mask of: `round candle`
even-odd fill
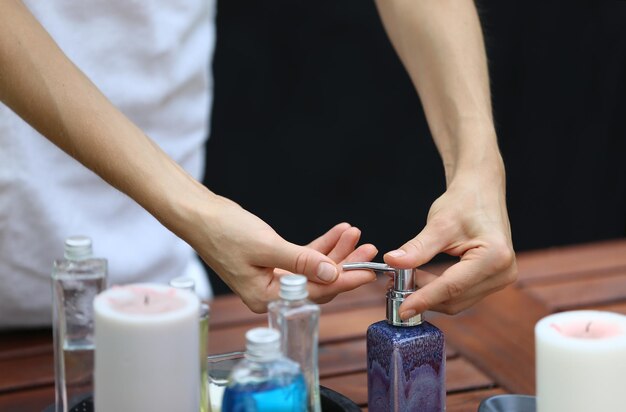
[[[195,294],[161,285],[136,284],[112,288],[101,293],[94,299],[95,339],[96,343],[94,383],[95,410],[100,412],[117,411],[148,411],[152,412],[199,411],[200,378],[199,345],[199,300]]]
[[[626,411],[626,316],[615,313],[598,311],[571,311],[548,316],[540,320],[535,327],[537,412],[546,412],[565,411],[570,412],[607,411]]]

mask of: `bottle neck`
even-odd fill
[[[306,298],[296,299],[281,299],[285,305],[292,306],[301,306],[310,303],[310,301],[305,297]]]
[[[401,319],[399,309],[401,305],[405,300],[413,291],[409,292],[401,292],[389,289],[387,293],[387,303],[386,312],[387,322],[393,326],[406,327],[416,326],[423,322],[423,315],[420,313],[408,319],[404,320]]]
[[[279,296],[282,300],[292,302],[306,301],[308,297],[308,292],[306,289],[297,291],[290,290],[286,290],[280,289]]]
[[[64,256],[64,258],[68,261],[78,262],[88,260],[92,258],[93,258],[93,254],[91,250],[87,250],[89,251],[70,251],[72,252],[65,251]]]

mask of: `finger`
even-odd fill
[[[459,298],[476,284],[481,282],[486,276],[481,271],[480,261],[475,259],[463,260],[447,269],[442,275],[434,279],[418,290],[410,295],[400,307],[400,314],[402,319],[407,319],[413,316],[417,313],[421,313],[438,305],[444,302]]]
[[[497,292],[505,288],[509,285],[513,283],[516,278],[516,267],[512,266],[502,273],[493,274],[481,282],[472,287],[460,297],[434,306],[431,310],[452,315],[456,314],[472,306],[480,301],[487,296]]]
[[[273,273],[277,276],[281,276],[289,274],[291,274],[291,272],[279,268],[275,268]]]
[[[355,249],[360,239],[361,231],[355,227],[351,227],[342,233],[334,248],[327,254],[329,258],[336,262],[340,262],[347,258]]]
[[[336,228],[340,227],[345,230],[339,234],[338,240],[336,240],[334,247],[331,251],[325,253],[329,258],[336,262],[344,260],[349,254],[353,252],[360,238],[360,230],[355,227],[347,227],[346,224],[341,224],[336,226],[324,235],[316,240],[317,241],[323,238],[321,237],[331,238],[331,232],[337,232]],[[274,269],[274,275],[281,276],[291,272],[281,269]],[[323,253],[324,247],[317,250]],[[309,247],[314,243],[312,242]]]
[[[394,287],[394,282],[393,278],[389,278],[386,283],[385,288],[387,290]]]
[[[327,285],[312,283],[309,284],[309,290],[311,299],[319,303],[325,303],[333,299],[336,295],[356,288],[362,285],[375,281],[376,277],[375,273],[369,270],[352,270],[341,272],[338,278],[334,283]],[[348,257],[352,261],[369,261],[375,257],[377,253],[377,249],[371,244],[366,244],[359,247]]]
[[[431,311],[438,312],[450,315],[454,315],[459,313],[471,307],[482,300],[483,296],[479,297],[475,297],[470,299],[466,299],[458,302],[445,304],[437,305],[431,309]]]
[[[311,242],[307,246],[320,252],[327,255],[331,252],[345,231],[351,228],[351,224],[344,222],[336,225],[324,234]]]
[[[446,249],[450,233],[444,230],[440,225],[436,227],[431,224],[427,224],[425,228],[415,237],[396,250],[388,252],[384,256],[384,261],[391,266],[398,268],[412,268],[420,266],[428,262],[436,255],[440,252]]]
[[[468,308],[485,297],[491,294],[503,289],[509,285],[513,284],[517,278],[517,265],[514,263],[503,270],[497,270],[475,285],[468,290],[460,297],[433,307],[433,310],[449,314],[455,314]]]
[[[493,275],[485,277],[487,278],[471,287],[459,297],[448,300],[429,308],[429,310],[449,314],[456,314],[468,308],[488,295],[502,289],[507,286],[510,282],[504,281],[498,276]],[[418,289],[423,287],[440,277],[427,272],[421,271],[416,277],[416,282]]]
[[[482,292],[476,294],[473,290],[468,291],[467,296],[454,300],[442,303],[431,308],[430,310],[451,315],[457,314],[469,308],[479,302],[485,297],[505,288],[508,285],[499,285],[490,289],[486,289]]]
[[[286,241],[279,237],[269,250],[259,254],[258,265],[270,268],[276,268],[283,269],[296,274],[301,274],[306,276],[312,281],[324,283],[330,283],[336,280],[339,272],[336,263],[324,254],[316,250],[309,247],[296,245]]]
[[[374,272],[369,270],[350,270],[341,272],[338,278],[334,283],[327,285],[316,283],[310,283],[308,289],[312,300],[320,303],[324,303],[330,300],[335,296],[340,293],[352,290],[362,285],[376,280],[376,276]],[[375,246],[370,244],[363,244],[356,249],[341,263],[370,261],[375,257],[378,252]]]
[[[468,307],[488,294],[494,292],[515,281],[517,274],[517,267],[512,249],[505,244],[492,241],[487,243],[489,247],[474,247],[465,252],[460,262],[450,267],[439,276],[435,276],[421,270],[416,277],[416,282],[421,289],[411,295],[403,305],[400,312],[411,309],[417,312],[429,309],[437,310],[448,313]]]

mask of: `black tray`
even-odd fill
[[[321,407],[323,412],[360,412],[361,408],[352,401],[339,393],[323,386],[320,386]],[[69,412],[94,412],[93,400],[91,395],[87,395],[81,400],[79,404],[72,408]],[[42,412],[55,412],[54,405],[50,405]]]
[[[323,386],[320,387],[321,408],[323,412],[361,412],[361,408],[357,405],[351,400],[337,392],[334,391]]]

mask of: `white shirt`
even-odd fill
[[[209,298],[210,288],[204,270],[190,247],[170,232],[142,208],[63,152],[35,131],[5,106],[0,103],[0,328],[46,325],[51,324],[51,271],[53,260],[62,257],[64,238],[81,233],[94,239],[94,256],[107,258],[109,265],[109,285],[136,282],[152,282],[165,283],[177,276],[193,276],[200,296]],[[24,2],[65,53],[96,85],[109,99],[190,174],[200,181],[204,167],[204,144],[207,138],[211,100],[210,63],[215,41],[214,15],[216,6],[213,0],[31,0]]]

